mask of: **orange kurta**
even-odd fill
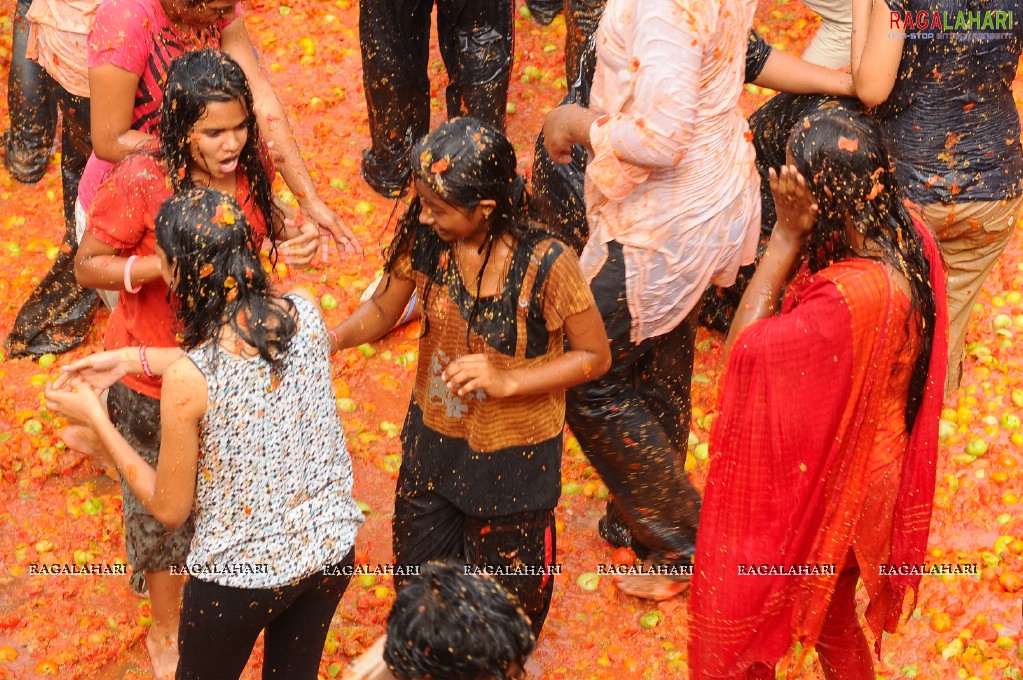
[[[871,602],[866,615],[875,637],[897,625],[907,589],[916,587],[919,577],[881,575],[880,564],[923,562],[932,502],[946,348],[943,277],[933,240],[927,237],[938,316],[925,396],[911,433],[907,432],[904,413],[912,371],[920,346],[919,320],[907,297],[880,262],[856,258],[843,261],[793,282],[780,315],[751,324],[738,338],[729,358],[721,392],[721,410],[711,442],[711,463],[701,519],[690,609],[692,620],[689,645],[691,678],[739,678],[756,662],[773,667],[797,640],[807,649],[817,643],[838,577],[852,548]],[[796,575],[748,575],[751,566],[818,567],[819,573]]]

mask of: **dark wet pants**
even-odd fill
[[[381,185],[404,185],[409,177],[408,154],[410,147],[430,130],[429,40],[433,0],[361,0],[359,22],[364,81],[372,146],[364,161],[364,173],[372,185],[375,177]],[[503,131],[513,53],[513,0],[436,0],[439,47],[450,80],[445,94],[448,116],[471,115]]]
[[[354,549],[342,562],[327,567],[291,585],[266,589],[252,589],[223,586],[193,577],[186,582],[183,595],[179,633],[180,658],[176,677],[180,680],[217,680],[240,677],[258,636],[265,628],[263,678],[300,679],[314,680],[317,675],[330,622],[352,577],[343,574],[354,567]]]
[[[573,83],[578,75],[578,70],[581,54],[590,36],[594,34],[606,4],[606,0],[527,0],[526,3],[536,20],[543,25],[549,25],[558,13],[564,13],[566,26],[565,54],[566,76],[568,85]]]
[[[603,377],[568,390],[567,421],[587,457],[610,490],[637,547],[646,549],[655,563],[688,563],[694,552],[701,500],[684,470],[692,408],[691,393],[697,314],[694,310],[675,330],[635,344],[629,339],[632,320],[626,297],[625,264],[621,244],[611,241],[607,261],[590,284],[611,343],[612,367]]]
[[[551,570],[556,563],[556,528],[553,510],[530,511],[497,517],[481,518],[467,515],[439,494],[430,491],[425,482],[415,491],[403,492],[400,481],[395,501],[392,530],[395,564],[408,567],[421,565],[432,560],[458,560],[482,570],[497,569],[492,575],[506,590],[514,596],[529,618],[534,634],[539,637],[553,597],[554,575]],[[399,588],[404,585],[406,577],[395,575],[395,585]],[[501,569],[527,569],[524,573],[500,573]]]
[[[58,353],[67,351],[82,343],[90,330],[98,298],[96,291],[80,287],[74,275],[74,261],[78,245],[76,236],[75,211],[79,183],[87,160],[92,151],[90,129],[90,99],[70,94],[43,71],[43,77],[49,81],[52,94],[62,114],[61,143],[61,161],[64,233],[59,253],[49,271],[21,308],[4,345],[10,356],[40,355],[50,352]]]
[[[57,118],[57,101],[53,89],[53,81],[40,65],[26,57],[29,27],[26,16],[32,0],[18,0],[12,40],[12,54],[8,84],[8,103],[11,127],[3,140],[4,165],[14,178],[24,183],[34,183],[42,177],[46,170],[54,137]]]

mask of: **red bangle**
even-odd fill
[[[140,362],[143,372],[148,378],[153,379],[157,377],[153,372],[145,354],[146,346],[139,346],[139,356]]]
[[[327,333],[329,337],[333,340],[333,343],[328,345],[329,353],[332,353],[340,348],[340,342],[337,333],[332,329],[328,329]]]

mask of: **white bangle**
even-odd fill
[[[138,286],[133,288],[131,284],[131,278],[130,274],[132,265],[137,258],[137,256],[133,255],[127,258],[123,274],[123,280],[124,288],[128,293],[135,294],[141,290],[141,284]]]

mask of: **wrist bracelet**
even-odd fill
[[[340,342],[337,333],[332,329],[328,329],[327,333],[329,337],[333,342],[328,344],[329,353],[332,353],[336,351],[340,348]]]
[[[133,288],[131,284],[131,268],[133,263],[137,258],[137,256],[133,255],[127,258],[124,269],[123,276],[124,290],[129,293],[136,294],[141,290],[141,285]]]
[[[139,348],[139,359],[143,372],[148,378],[153,379],[157,377],[153,372],[145,354],[146,346],[142,345]]]

